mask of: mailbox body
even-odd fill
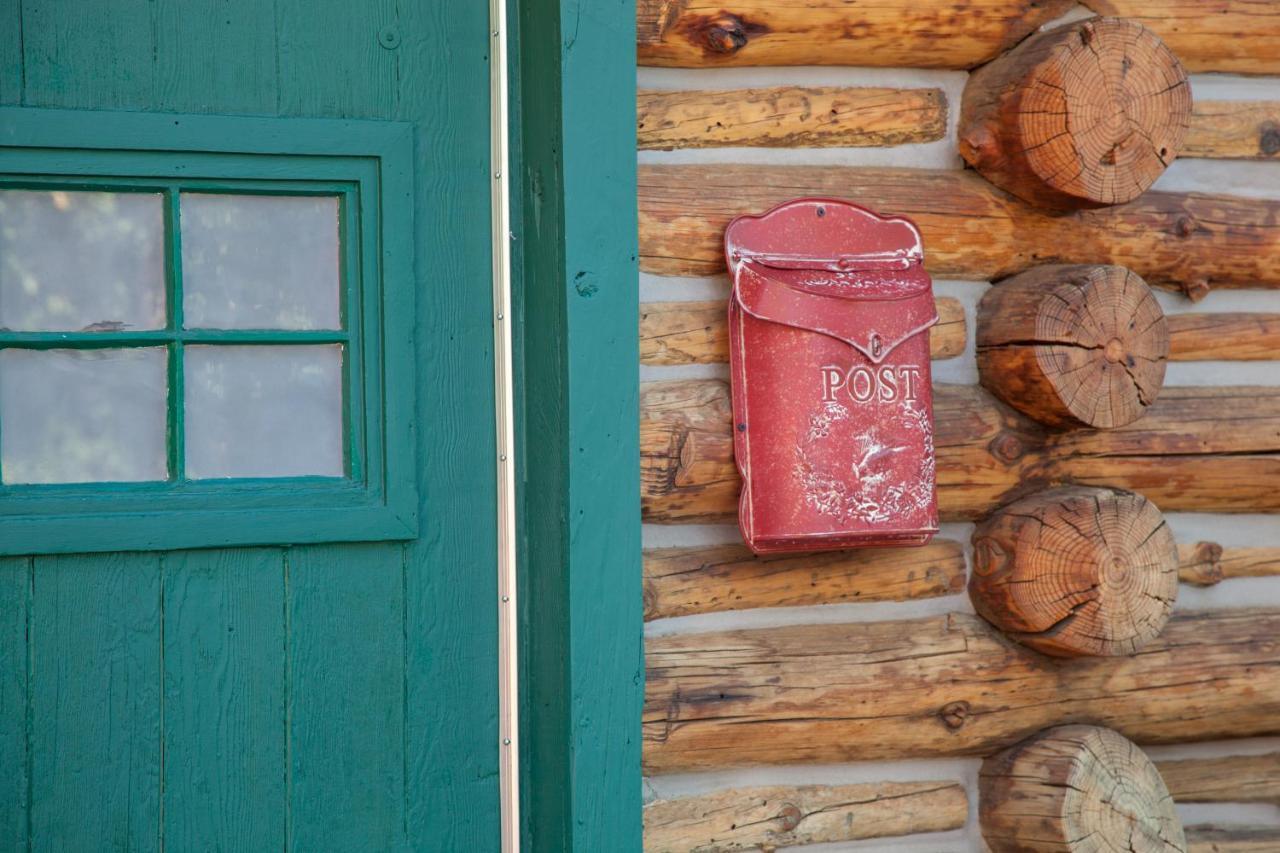
[[[918,231],[907,218],[881,216],[856,205],[833,199],[802,199],[784,203],[764,214],[735,218],[726,231],[726,257],[734,282],[729,306],[735,457],[743,481],[738,521],[745,541],[756,553],[927,543],[938,529],[928,329],[938,321]]]

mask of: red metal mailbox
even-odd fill
[[[738,520],[745,540],[755,553],[927,543],[937,530],[937,518],[928,329],[938,321],[918,228],[904,217],[884,217],[845,201],[809,198],[784,203],[764,214],[737,217],[726,230],[726,254],[734,285],[729,307],[735,454],[743,482]]]

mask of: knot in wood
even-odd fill
[[[1001,431],[990,441],[989,448],[993,455],[1003,464],[1010,465],[1014,463],[1024,455],[1025,447],[1017,435],[1007,431]]]
[[[941,720],[948,729],[954,731],[959,730],[967,721],[971,712],[971,705],[966,701],[961,700],[948,703],[939,710],[938,715]]]
[[[995,156],[962,144],[960,153],[991,182],[1026,201],[1060,210],[1125,203],[1143,193],[1174,159],[1181,148],[1190,121],[1191,99],[1186,73],[1176,57],[1155,34],[1135,21],[1116,18],[1098,18],[1060,27],[1029,38],[1013,50],[970,75],[963,97],[959,132],[961,140],[982,140],[986,134],[995,139]]]
[[[780,831],[785,832],[790,832],[796,829],[799,825],[803,818],[803,814],[797,806],[791,803],[785,803],[780,810],[777,817],[779,824]]]
[[[1280,127],[1273,122],[1265,122],[1261,127],[1259,143],[1259,150],[1265,156],[1273,156],[1280,152]]]
[[[748,32],[742,21],[738,16],[731,14],[727,14],[708,20],[704,26],[703,35],[704,43],[707,49],[713,52],[723,54],[733,54],[740,50],[748,43]]]
[[[1184,294],[1187,298],[1193,302],[1199,302],[1209,294],[1211,290],[1211,285],[1208,279],[1202,277],[1189,280],[1182,283],[1181,287]]]
[[[1175,224],[1175,234],[1181,238],[1186,238],[1191,236],[1196,230],[1197,224],[1194,218],[1189,215],[1183,215],[1178,218]]]

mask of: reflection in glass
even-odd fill
[[[189,346],[185,350],[185,375],[186,473],[192,479],[239,477],[343,476],[342,348],[338,345]]]
[[[338,198],[330,196],[262,196],[183,193],[180,200],[185,326],[189,328],[339,329],[339,277]]]
[[[121,193],[53,190],[0,190],[0,328],[19,331],[90,331],[160,329],[165,321],[164,235],[162,195],[154,193]]]
[[[65,483],[163,480],[167,477],[166,422],[167,355],[163,348],[140,349],[38,350],[0,349],[0,478],[5,483]]]

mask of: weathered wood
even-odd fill
[[[924,547],[850,550],[807,554],[783,554],[759,557],[742,545],[653,549],[644,553],[644,595],[646,619],[763,607],[922,599],[958,593],[964,589],[966,568],[963,546],[954,540],[937,540]]]
[[[986,291],[977,311],[976,354],[982,385],[1008,404],[1048,426],[1112,428],[1136,421],[1156,399],[1162,386],[1169,347],[1169,334],[1162,310],[1144,281],[1124,267],[1091,265],[1037,267]]]
[[[1185,828],[1188,844],[1187,853],[1274,853],[1280,849],[1280,829],[1272,827],[1218,827],[1210,825],[1198,825]]]
[[[697,67],[727,65],[850,65],[896,67],[966,68],[989,60],[1072,7],[1072,0],[967,0],[960,3],[944,0],[867,5],[847,0],[813,0],[803,3],[779,3],[774,0],[731,0],[717,3],[706,0],[637,0],[638,58],[641,65]]]
[[[1153,763],[1137,746],[1118,733],[1098,726],[1069,725],[1052,728],[985,760],[979,772],[979,815],[982,833],[992,853],[1015,853],[1031,850],[1047,853],[1085,853],[1126,850],[1136,853],[1185,853],[1186,841],[1174,802]]]
[[[1280,314],[1254,313],[1205,313],[1166,316],[1170,339],[1169,359],[1175,361],[1214,360],[1274,360],[1280,358]]]
[[[1261,755],[1238,755],[1157,762],[1157,766],[1176,802],[1207,803],[1267,803],[1280,806],[1280,751]]]
[[[644,807],[644,849],[650,853],[721,853],[898,836],[963,828],[967,819],[967,796],[963,787],[953,781],[897,783],[890,782],[833,786],[813,785],[742,788],[650,803]]]
[[[640,342],[641,364],[654,365],[728,363],[728,331],[725,302],[721,300],[691,302],[666,302],[646,303],[641,306]],[[943,297],[936,300],[939,323],[929,330],[931,355],[936,360],[952,358],[963,353],[966,340],[964,308],[957,299]]]
[[[844,197],[884,213],[910,216],[922,231],[928,269],[936,276],[994,281],[1044,263],[1106,263],[1126,266],[1154,286],[1176,289],[1280,286],[1280,201],[1219,195],[1150,192],[1125,205],[1053,215],[1011,197],[970,171],[886,169],[819,166],[687,165],[642,165],[639,170],[640,242],[642,270],[665,275],[705,275],[724,272],[722,230],[734,215],[764,211],[783,201],[804,195]]]
[[[1280,72],[1280,6],[1269,0],[1167,0],[1155,5],[1147,0],[1083,0],[1085,6],[1100,14],[1122,17],[1140,22],[1157,32],[1191,72],[1215,71],[1248,74],[1274,74]]]
[[[1182,156],[1224,159],[1268,159],[1280,156],[1280,101],[1195,101],[1193,106],[1191,122],[1182,150]]]
[[[1071,8],[1071,0],[985,0],[901,2],[869,6],[848,0],[808,0],[804,4],[751,0],[638,0],[638,53],[640,65],[699,67],[727,65],[834,65],[967,68],[987,62]],[[1220,71],[1253,74],[1280,73],[1280,10],[1266,0],[1176,0],[1155,6],[1142,0],[1084,0],[1094,12],[1138,20],[1158,33],[1191,71]]]
[[[1200,586],[1211,586],[1225,579],[1247,577],[1262,577],[1280,575],[1280,547],[1233,547],[1225,548],[1214,542],[1201,542],[1179,546],[1180,567],[1179,572],[1181,581]]]
[[[1043,657],[1008,641],[976,615],[954,614],[918,620],[803,626],[654,637],[646,642],[647,678],[643,729],[645,762],[651,773],[771,763],[828,762],[992,753],[1051,725],[1084,722],[1107,726],[1142,744],[1277,734],[1280,722],[1280,610],[1232,610],[1174,615],[1162,635],[1133,657],[1058,660]]]
[[[1141,492],[1164,510],[1280,512],[1280,387],[1167,388],[1142,419],[1114,430],[1051,432],[1005,406],[977,387],[937,386],[934,401],[939,507],[943,520],[975,520],[1011,500],[1055,484],[1112,486]],[[641,391],[642,510],[648,522],[729,521],[736,514],[739,480],[733,461],[729,388],[718,379],[645,384]]]
[[[1186,73],[1176,57],[1152,31],[1130,20],[1094,17],[1039,33],[969,76],[963,95],[958,132],[959,154],[992,183],[1033,204],[1063,210],[1129,202],[1150,187],[1180,151],[1191,116],[1191,95]]]
[[[758,89],[722,90],[642,90],[638,93],[637,136],[640,149],[706,148],[730,146],[776,147],[883,146],[936,141],[946,134],[947,104],[944,92],[933,88],[906,89],[834,87],[778,87]]]
[[[978,525],[973,535],[974,567],[968,590],[978,613],[1010,637],[1045,654],[1062,657],[1131,655],[1161,633],[1169,617],[1178,588],[1178,554],[1172,534],[1160,511],[1141,495],[1116,489],[1064,487],[1031,495],[1002,508]]]

